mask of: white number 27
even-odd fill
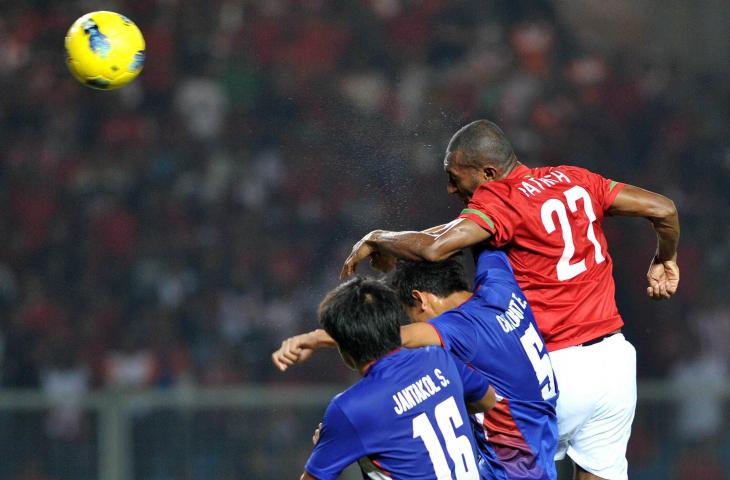
[[[547,233],[551,234],[557,229],[552,215],[557,213],[564,244],[564,250],[556,266],[557,280],[564,281],[573,278],[586,270],[585,257],[576,263],[570,263],[575,251],[575,245],[573,239],[573,234],[564,203],[554,198],[546,201],[541,208],[541,219]],[[577,204],[578,199],[583,199],[583,208],[589,221],[585,237],[595,246],[594,256],[596,264],[602,263],[605,259],[601,251],[601,247],[595,235],[593,224],[596,218],[591,199],[587,191],[580,186],[574,186],[564,192],[568,207],[572,213],[576,213],[578,209]]]

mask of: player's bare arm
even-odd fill
[[[636,216],[643,217],[651,221],[657,236],[657,250],[648,270],[647,277],[648,282],[647,293],[649,297],[658,300],[670,298],[677,291],[679,280],[679,269],[677,263],[677,248],[680,232],[677,208],[671,200],[659,194],[630,185],[626,185],[618,194],[608,211],[609,215],[622,216]]]
[[[296,363],[301,363],[309,359],[313,353],[315,349],[327,347],[335,347],[337,343],[322,329],[317,329],[313,331],[288,338],[283,341],[280,348],[275,351],[272,355],[272,361],[277,368],[283,372]]]
[[[492,385],[490,385],[487,390],[484,396],[479,401],[466,404],[467,409],[470,414],[481,413],[491,409],[496,405],[496,393]]]
[[[401,326],[400,331],[402,346],[409,348],[416,348],[434,345],[441,346],[441,340],[435,328],[427,322],[416,322],[407,325]]]
[[[422,230],[422,233],[437,234],[443,233],[448,227],[450,225],[447,223],[448,224],[444,224],[428,228],[429,229]]]
[[[272,353],[272,362],[281,372],[285,371],[291,366],[298,363],[302,363],[309,359],[316,349],[330,347],[336,347],[336,342],[322,329],[317,329],[310,332],[290,337],[282,341],[281,347]],[[433,327],[425,323],[415,323],[401,327],[402,346],[409,348],[414,348],[432,345],[441,345],[440,338]]]
[[[459,218],[443,226],[436,227],[422,232],[412,231],[395,232],[378,230],[369,233],[355,244],[351,253],[345,262],[341,274],[342,279],[349,278],[355,271],[359,263],[375,254],[390,256],[410,260],[437,262],[445,260],[462,249],[487,240],[492,235],[476,223],[468,219]],[[436,233],[429,233],[432,229]]]
[[[384,273],[387,273],[395,269],[397,261],[396,257],[382,253],[375,252],[370,255],[370,263],[373,268]],[[435,234],[437,235],[444,232],[448,225],[449,224],[443,224],[441,225],[435,226],[422,231],[422,233]]]
[[[301,475],[300,480],[317,480],[316,478],[312,476],[307,472],[306,471]]]

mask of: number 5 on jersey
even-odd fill
[[[559,222],[564,244],[564,250],[556,266],[557,279],[561,281],[570,280],[586,270],[585,258],[573,263],[571,261],[575,253],[575,247],[572,231],[565,204],[559,200],[554,198],[546,201],[541,208],[541,219],[547,233],[551,234],[557,229],[552,214],[556,214]],[[563,192],[568,208],[573,213],[578,212],[577,201],[583,199],[583,209],[589,221],[587,229],[585,233],[586,237],[594,246],[594,256],[596,265],[602,263],[605,259],[601,251],[601,247],[594,232],[593,224],[597,218],[595,214],[589,193],[580,186],[575,186]]]
[[[547,352],[544,348],[544,344],[537,331],[531,323],[524,333],[520,340],[536,375],[537,379],[541,386],[541,393],[544,400],[548,400],[554,397],[557,393],[555,386],[555,379],[550,358]]]

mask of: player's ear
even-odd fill
[[[358,371],[358,366],[350,354],[339,349],[338,345],[338,350],[343,361],[347,367],[353,370]]]
[[[493,181],[499,179],[500,171],[492,165],[487,164],[482,167],[482,172],[485,181]]]
[[[414,299],[416,304],[415,307],[420,311],[424,311],[425,307],[428,302],[428,300],[424,292],[419,291],[414,289],[411,294],[412,298]]]

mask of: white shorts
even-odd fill
[[[608,480],[624,480],[628,478],[626,452],[636,405],[636,351],[620,332],[590,346],[575,346],[551,352],[550,356],[560,392],[557,405],[559,440],[555,460],[563,459],[566,454],[578,465],[588,472]]]

